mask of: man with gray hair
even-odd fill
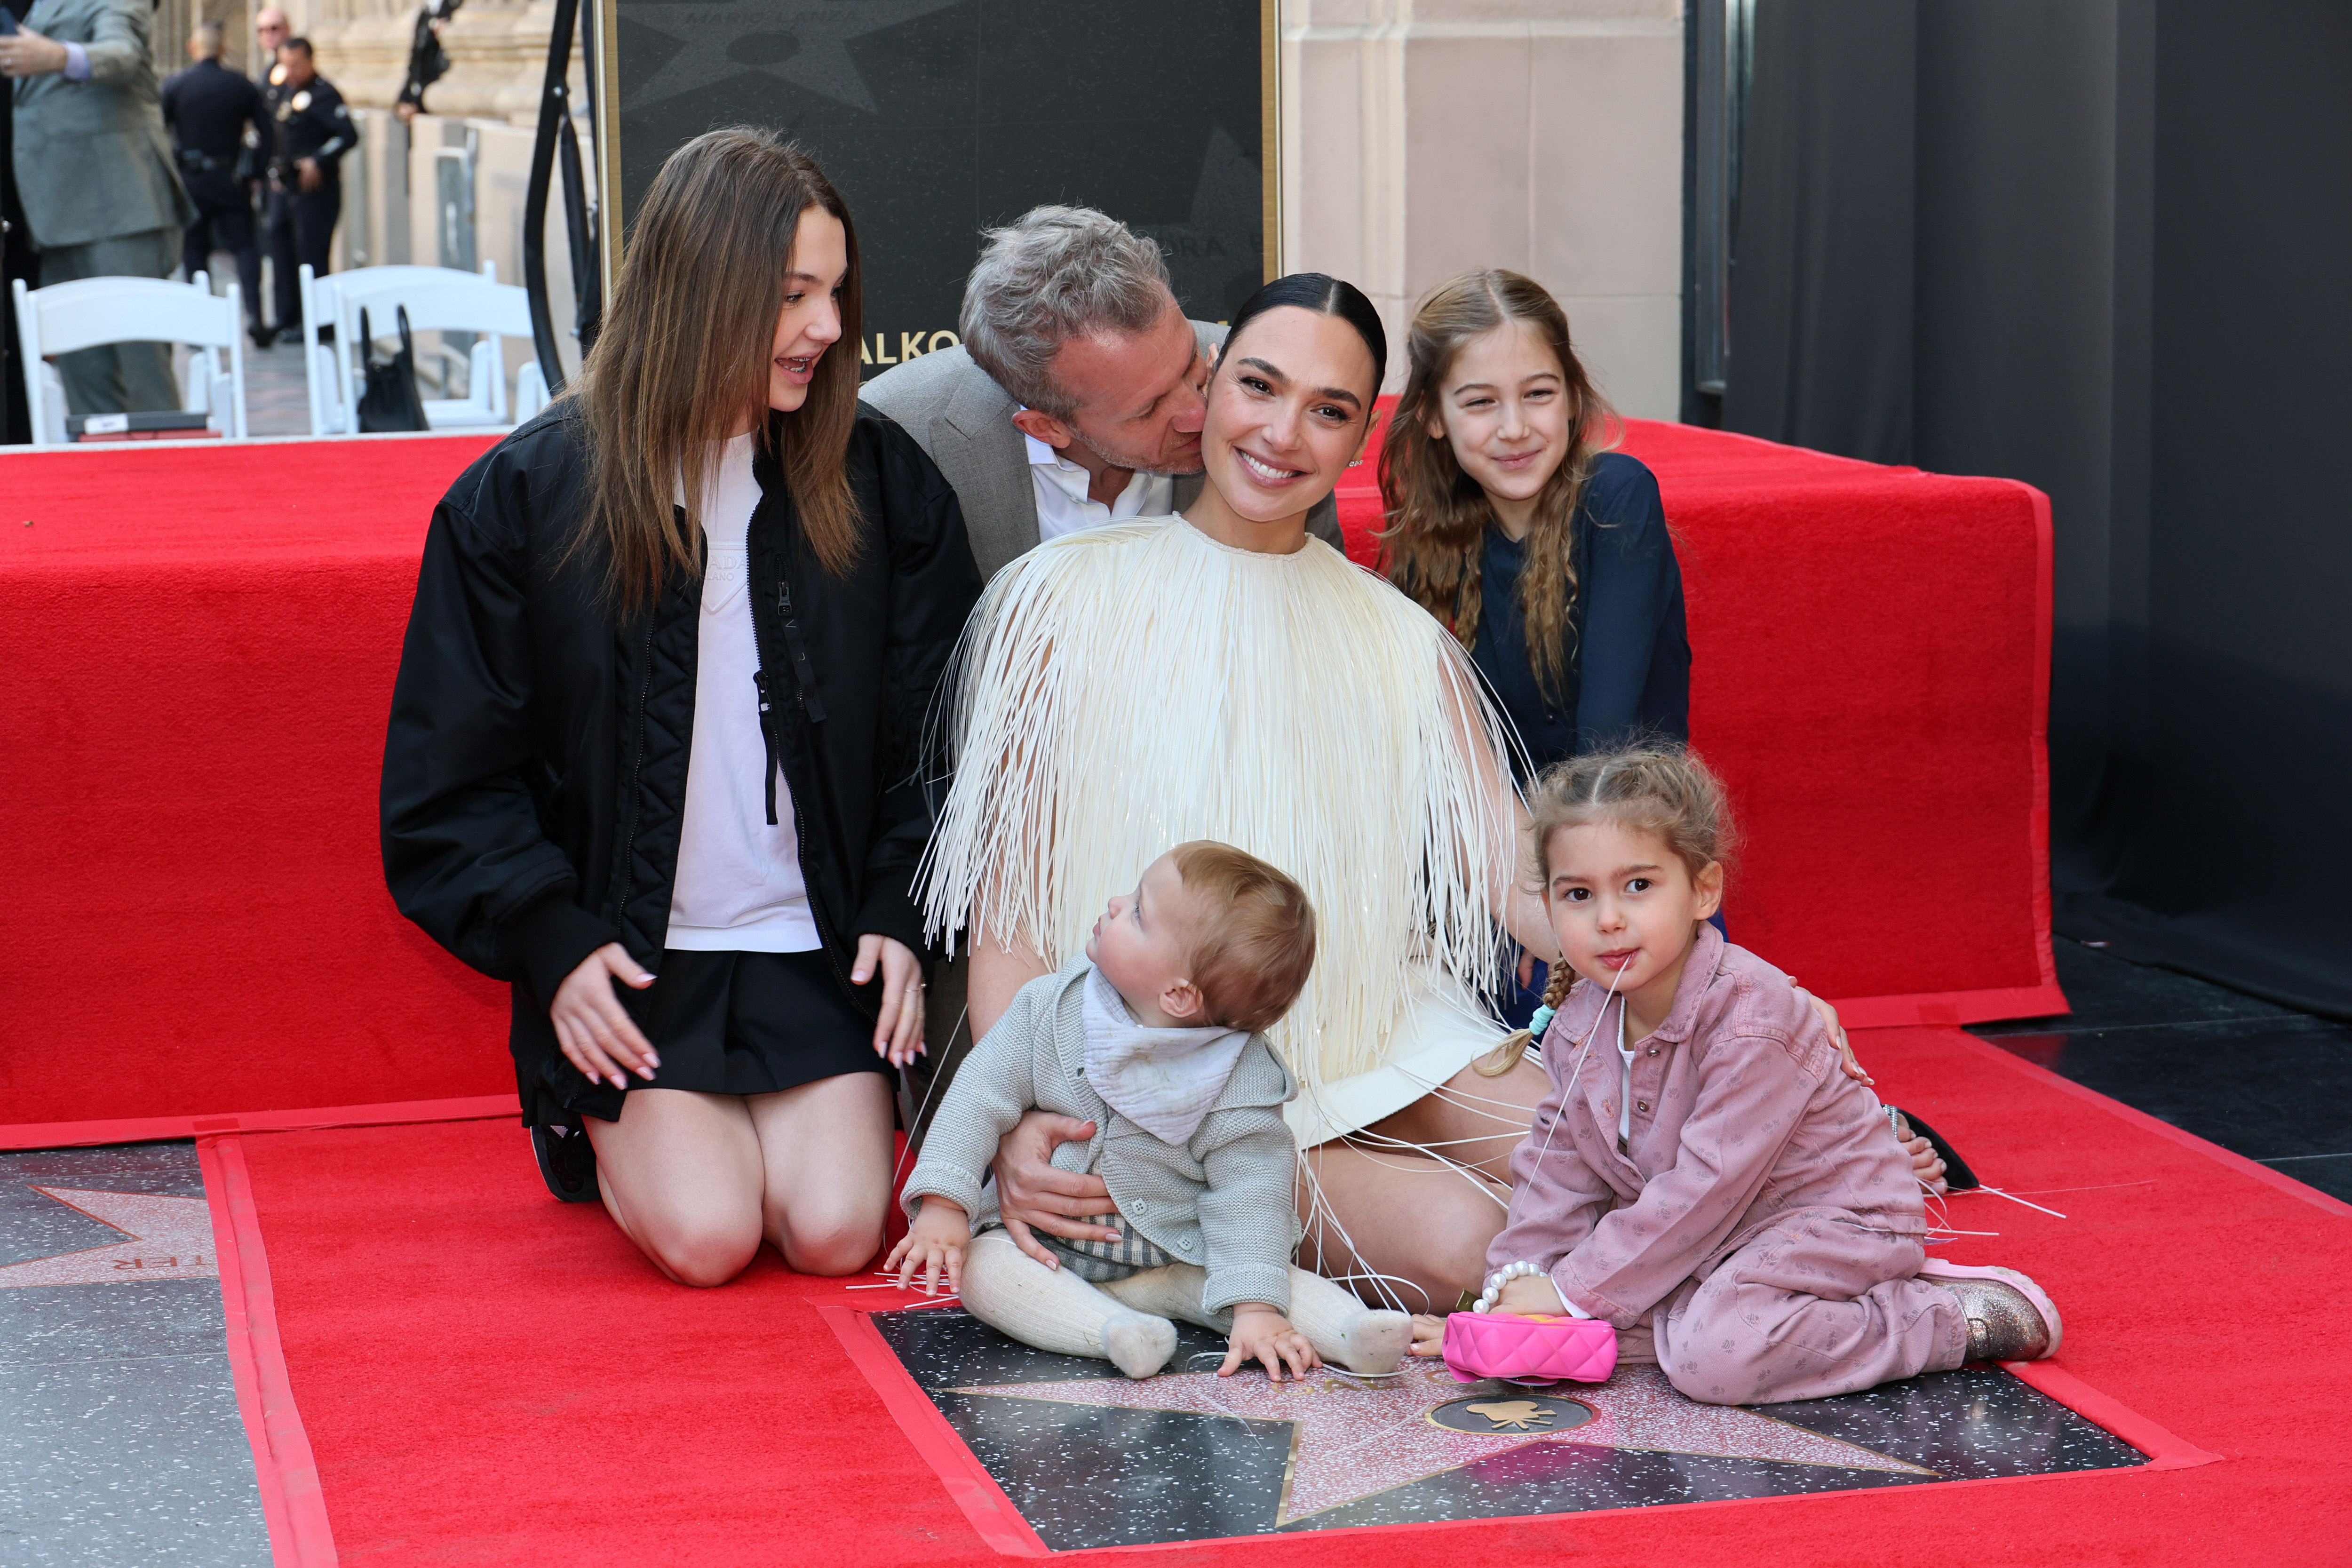
[[[939,466],[957,492],[976,560],[985,577],[1045,539],[1109,521],[1178,512],[1199,493],[1207,358],[1225,335],[1223,327],[1186,320],[1171,289],[1165,259],[1156,244],[1093,209],[1046,205],[992,231],[967,283],[959,322],[962,344],[914,358],[865,384],[863,400],[904,426]],[[1309,531],[1340,547],[1335,503],[1328,497],[1309,515]]]

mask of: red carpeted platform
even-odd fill
[[[489,438],[470,435],[0,456],[0,624],[10,628],[9,702],[0,720],[0,783],[16,827],[0,988],[9,1003],[0,1064],[0,1120],[12,1123],[135,1119],[511,1094],[503,991],[457,964],[397,915],[382,886],[375,806],[385,715],[430,508]]]
[[[512,1124],[477,1122],[235,1137],[268,1280],[299,1433],[275,1428],[297,1471],[288,1494],[299,1506],[310,1461],[341,1560],[386,1563],[841,1563],[976,1567],[1001,1560],[820,1317],[827,1303],[870,1310],[900,1298],[787,1274],[769,1253],[740,1283],[705,1293],[668,1286],[636,1256],[599,1209],[550,1200]],[[2112,1429],[2121,1408],[2169,1432],[2187,1468],[2151,1467],[1448,1525],[1389,1527],[1150,1550],[1187,1563],[1407,1565],[1571,1561],[1631,1564],[1772,1563],[1885,1568],[1891,1563],[2278,1564],[2336,1561],[2352,1523],[2352,1438],[2339,1415],[2352,1396],[2352,1330],[2334,1298],[2352,1262],[2352,1209],[2081,1090],[1949,1028],[1871,1031],[1859,1045],[1890,1094],[1952,1134],[1988,1176],[2066,1217],[1981,1195],[1954,1201],[1955,1226],[2000,1234],[1955,1243],[1953,1257],[2012,1263],[2048,1284],[2068,1318],[2060,1395]]]
[[[0,786],[12,806],[0,1122],[137,1122],[149,1137],[224,1114],[341,1106],[332,1121],[409,1115],[364,1108],[509,1093],[502,990],[461,969],[396,916],[380,881],[374,807],[383,718],[430,506],[488,438],[452,436],[0,457],[0,623],[10,628],[9,702],[0,717]],[[1729,908],[1738,933],[1865,1023],[2024,1016],[2060,1009],[2048,955],[2042,764],[2050,564],[2047,503],[2021,485],[1876,468],[1709,432],[1635,421],[1626,445],[1658,470],[1689,584],[1696,741],[1730,778],[1752,838]],[[1369,464],[1345,506],[1362,546]]]
[[[2048,498],[2013,480],[1943,476],[1865,463],[1691,426],[1633,419],[1621,446],[1656,473],[1684,574],[1693,654],[1692,742],[1726,777],[1749,840],[1728,892],[1727,915],[1738,940],[1832,998],[1853,1024],[1960,1023],[2063,1012],[2049,950],[2045,731],[2052,587]],[[1381,503],[1370,458],[1339,492],[1352,559],[1374,563]]]

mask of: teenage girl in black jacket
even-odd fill
[[[908,436],[856,402],[859,306],[856,246],[845,205],[814,163],[764,132],[737,129],[702,135],[670,158],[640,208],[613,307],[574,393],[493,448],[453,485],[433,518],[391,714],[381,805],[387,879],[401,910],[465,963],[513,984],[512,1046],[523,1110],[559,1196],[597,1196],[656,1266],[684,1284],[723,1283],[748,1264],[764,1236],[803,1273],[845,1274],[879,1248],[892,1162],[891,1073],[923,1040],[922,924],[909,889],[930,827],[923,742],[928,709],[980,585],[953,490]]]

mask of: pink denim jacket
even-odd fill
[[[1591,1315],[1631,1330],[1688,1279],[1704,1279],[1723,1260],[1775,1223],[1807,1220],[1853,1228],[1861,1253],[1883,1258],[1889,1237],[1916,1240],[1926,1234],[1922,1194],[1874,1092],[1845,1075],[1831,1036],[1784,973],[1708,928],[1703,929],[1685,967],[1667,1021],[1634,1046],[1630,1153],[1617,1150],[1621,1071],[1614,1010],[1585,1052],[1578,1045],[1592,1033],[1605,992],[1588,980],[1578,980],[1544,1037],[1544,1063],[1552,1085],[1512,1163],[1513,1192],[1507,1223],[1488,1251],[1489,1271],[1521,1258],[1546,1267],[1563,1298]]]

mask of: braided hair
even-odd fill
[[[1682,747],[1664,744],[1636,744],[1581,754],[1555,764],[1542,774],[1530,794],[1530,859],[1542,897],[1549,882],[1549,849],[1554,835],[1561,829],[1601,822],[1658,837],[1695,879],[1710,863],[1727,864],[1736,851],[1738,837],[1722,783],[1699,759]],[[1529,1029],[1515,1031],[1475,1066],[1481,1076],[1500,1077],[1517,1064],[1535,1037]],[[1557,1010],[1575,981],[1575,971],[1564,961],[1550,966],[1542,1005]]]

